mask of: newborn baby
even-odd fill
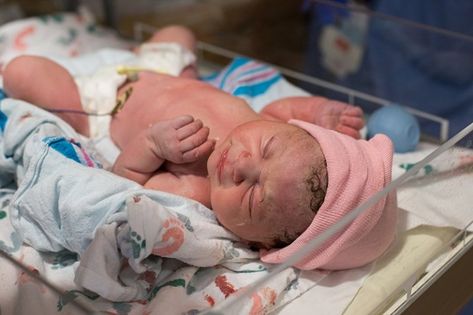
[[[392,148],[387,137],[378,136],[369,141],[353,139],[363,125],[362,112],[359,108],[320,97],[296,97],[283,99],[269,104],[259,114],[252,110],[245,101],[197,80],[193,64],[188,62],[182,66],[179,77],[138,68],[133,79],[120,86],[117,93],[117,99],[127,96],[123,109],[110,116],[109,134],[114,143],[122,150],[113,168],[114,172],[137,182],[148,188],[166,191],[194,199],[213,209],[220,223],[245,241],[261,249],[262,259],[268,262],[279,262],[384,186],[390,181]],[[89,135],[89,122],[84,116],[69,113],[82,110],[80,93],[73,79],[65,69],[50,60],[41,57],[23,56],[10,62],[4,72],[4,88],[9,95],[53,111],[84,135]],[[304,269],[323,268],[335,269],[355,267],[367,263],[381,254],[388,246],[394,236],[395,200],[390,197],[381,201],[354,222],[343,232],[297,266]],[[188,52],[194,49],[195,41],[186,29],[172,27],[158,32],[151,40],[155,42],[173,41]],[[300,120],[311,121],[307,125]],[[337,130],[346,135],[325,128]]]
[[[153,124],[125,148],[114,165],[114,172],[139,182],[150,188],[162,189],[160,185],[166,185],[167,190],[173,192],[188,189],[201,198],[210,197],[209,203],[221,224],[250,244],[260,248],[263,261],[275,263],[282,262],[310,240],[389,183],[391,178],[392,144],[386,136],[379,135],[369,141],[359,140],[298,120],[291,120],[289,124],[275,121],[255,120],[244,123],[231,130],[227,137],[213,149],[214,142],[208,139],[209,129],[203,126],[201,121],[187,115]],[[393,239],[397,211],[395,195],[391,194],[357,219],[343,232],[296,266],[302,269],[324,268],[329,269],[343,269],[360,266],[378,257],[387,247]],[[183,165],[197,163],[200,159],[206,160],[208,179],[198,176],[189,178],[183,183],[180,179],[188,175]]]

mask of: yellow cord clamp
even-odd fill
[[[133,87],[131,86],[125,90],[125,92],[118,96],[117,97],[116,104],[114,108],[112,110],[110,114],[113,116],[119,112],[120,111],[121,111],[124,106],[126,101],[128,100],[131,95],[133,91]]]

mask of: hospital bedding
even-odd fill
[[[0,306],[3,314],[13,313],[17,314],[38,313],[52,314],[56,312],[60,314],[72,312],[70,300],[79,299],[91,300],[97,308],[118,314],[131,314],[163,310],[166,306],[170,312],[179,312],[177,306],[195,297],[193,306],[184,305],[189,313],[212,305],[243,284],[236,284],[228,280],[240,276],[244,283],[252,282],[251,276],[258,277],[262,264],[254,262],[248,266],[238,265],[233,268],[226,266],[219,266],[211,268],[200,268],[185,266],[166,275],[169,281],[157,281],[155,273],[144,273],[144,280],[152,284],[156,294],[147,303],[141,302],[130,303],[108,302],[88,292],[79,290],[73,283],[74,270],[77,266],[77,256],[67,251],[56,253],[40,253],[21,243],[19,236],[9,223],[10,210],[7,206],[11,198],[12,189],[2,182],[4,188],[2,192],[2,208],[0,212],[0,247],[12,254],[36,273],[46,277],[66,291],[65,295],[60,298],[50,291],[43,285],[34,281],[25,273],[0,259],[1,269]],[[276,310],[283,314],[290,314],[297,309],[299,314],[312,313],[315,304],[322,314],[341,314],[363,282],[373,266],[368,266],[354,270],[331,273],[317,272],[301,272],[291,269],[274,279],[273,289],[262,290],[242,307],[239,313],[251,313],[251,310],[263,312]],[[95,50],[100,47],[129,47],[129,43],[119,40],[111,34],[96,27],[92,20],[86,16],[57,15],[48,17],[21,21],[0,28],[1,47],[0,60],[4,63],[17,53],[33,53],[43,55],[71,56]],[[451,235],[442,229],[439,237],[433,236],[439,241],[433,250],[426,250],[426,262],[443,251]],[[429,215],[422,217],[422,212],[415,214],[404,212],[405,216],[403,231],[423,223],[429,223]],[[398,171],[404,171],[407,165],[417,161],[420,156],[413,157],[403,156],[396,165]],[[415,207],[415,200],[406,197],[408,206]],[[438,220],[430,224],[442,224],[440,214]],[[275,93],[286,93],[289,91],[284,89]],[[415,255],[410,255],[410,259],[416,260]],[[432,199],[435,194],[425,196]],[[181,282],[176,279],[189,279]],[[263,92],[259,97],[266,97]],[[293,93],[301,93],[294,89]],[[425,155],[428,151],[419,153]]]

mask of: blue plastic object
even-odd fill
[[[386,106],[375,111],[368,120],[367,127],[367,135],[369,139],[376,134],[381,133],[387,135],[393,142],[395,152],[402,153],[415,150],[420,138],[420,129],[419,124],[416,118],[401,106],[395,105],[392,105]]]

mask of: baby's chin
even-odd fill
[[[207,169],[208,177],[212,185],[213,179],[214,175],[215,177],[216,168],[218,160],[218,155],[216,152],[216,150],[213,150],[209,156],[207,160]]]
[[[217,165],[220,158],[220,156],[223,150],[222,149],[224,142],[222,141],[223,142],[219,142],[212,152],[210,154],[207,160],[207,169],[209,178],[211,182],[212,183],[215,176]]]

